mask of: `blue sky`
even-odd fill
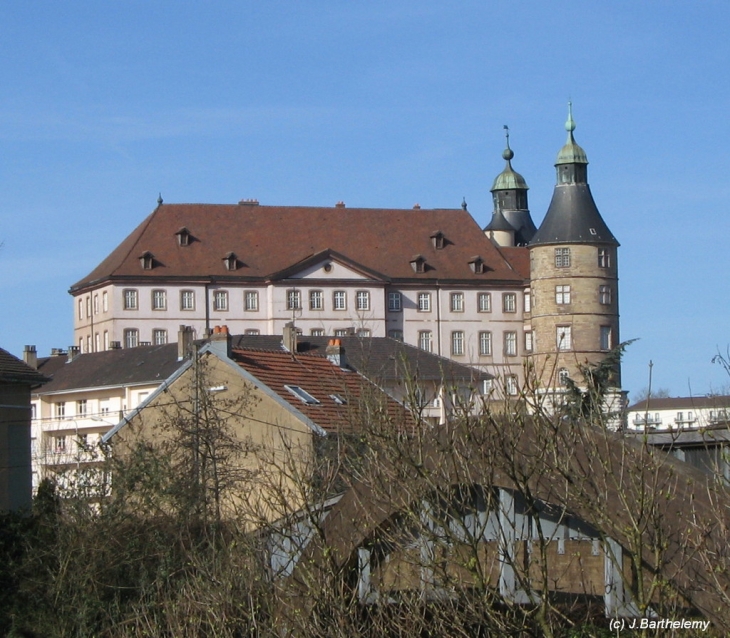
[[[573,99],[577,140],[588,153],[590,183],[600,211],[620,242],[622,339],[637,338],[624,360],[624,387],[635,393],[647,385],[648,361],[653,360],[653,385],[681,395],[727,389],[730,380],[711,358],[728,347],[730,187],[730,89],[728,83],[730,6],[725,2],[491,2],[227,1],[24,2],[7,0],[0,5],[0,323],[0,346],[20,356],[24,344],[37,344],[40,355],[72,343],[72,304],[67,288],[94,268],[154,207],[159,192],[167,202],[227,203],[255,197],[265,204],[388,207],[459,207],[463,196],[477,221],[486,225],[491,211],[490,184],[502,167],[503,124],[510,125],[515,168],[528,180],[531,214],[539,225],[553,192],[555,157],[565,138],[566,100]]]

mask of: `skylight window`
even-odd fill
[[[341,396],[337,394],[331,394],[330,397],[336,404],[340,405],[344,405],[347,403],[346,399]]]
[[[320,402],[305,390],[298,386],[290,385],[284,385],[285,389],[295,396],[303,402],[307,404],[314,405],[320,404]]]

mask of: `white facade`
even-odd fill
[[[230,282],[226,284],[188,284],[161,280],[157,283],[110,283],[77,295],[74,326],[75,340],[81,352],[103,351],[117,341],[122,348],[146,344],[157,345],[174,340],[180,325],[191,325],[198,339],[215,325],[227,325],[232,334],[282,334],[285,324],[293,321],[303,335],[342,336],[349,334],[378,337],[388,336],[462,363],[479,367],[497,376],[521,378],[523,357],[531,352],[532,344],[529,322],[525,324],[525,305],[529,302],[528,289],[521,286],[498,287],[493,284],[443,285],[431,282],[396,284],[377,280],[335,259],[327,258],[282,280],[254,285],[244,282]]]
[[[628,429],[642,431],[658,431],[695,429],[712,427],[727,423],[730,416],[730,396],[701,396],[697,397],[653,398],[633,405],[628,408],[626,421]]]

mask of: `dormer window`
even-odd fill
[[[139,257],[141,266],[145,270],[149,270],[153,269],[154,265],[154,258],[151,252],[146,251]]]
[[[426,262],[425,258],[421,255],[415,255],[410,261],[411,266],[416,273],[424,273],[426,270]]]
[[[469,262],[469,266],[473,273],[478,274],[485,274],[486,268],[484,262],[479,256],[474,256]]]
[[[239,261],[235,253],[230,252],[225,255],[223,259],[226,270],[233,271],[237,269],[239,265]]]
[[[441,231],[437,231],[430,236],[432,241],[433,247],[438,250],[444,249],[446,243],[446,239],[444,235]]]
[[[284,385],[284,388],[304,403],[311,405],[316,405],[320,403],[320,402],[305,390],[299,386],[291,385]]]
[[[189,246],[192,240],[192,236],[190,232],[186,227],[181,227],[176,233],[177,238],[179,246]]]

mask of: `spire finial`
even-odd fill
[[[161,193],[158,194],[157,202],[158,206],[163,204],[163,200],[161,196]]]
[[[503,125],[503,129],[505,130],[506,144],[506,149],[504,150],[502,155],[505,160],[509,162],[514,156],[514,152],[511,149],[509,143],[509,129],[508,125]]]
[[[465,199],[465,197],[463,197],[461,206],[464,211],[468,210],[467,209],[467,203]]]
[[[571,134],[576,129],[576,125],[573,119],[572,110],[572,101],[568,100],[568,119],[565,124],[565,129]]]

